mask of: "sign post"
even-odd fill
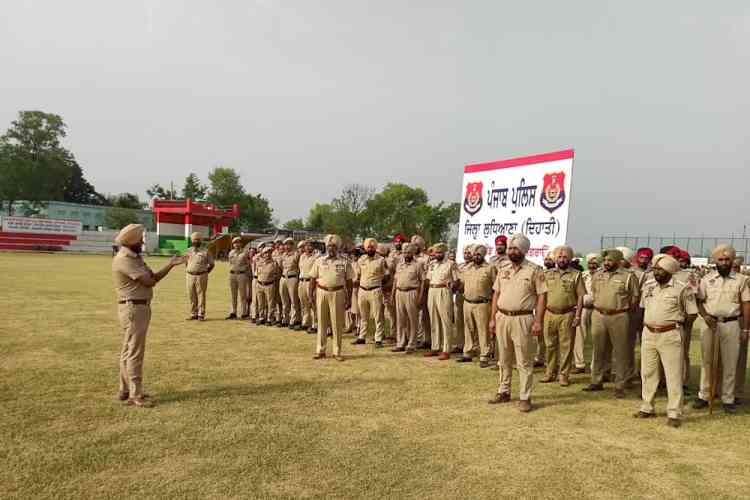
[[[566,242],[572,183],[573,149],[556,152],[479,164],[467,165],[464,169],[462,196],[463,200],[458,232],[457,260],[463,260],[463,247],[468,244],[484,244],[488,249],[488,256],[493,255],[495,250],[494,240],[497,236],[504,235],[509,238],[517,232],[527,236],[532,244],[526,258],[541,265],[545,253]]]

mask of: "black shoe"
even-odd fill
[[[261,326],[266,324],[264,323],[266,323],[264,319],[256,319],[258,320],[254,321],[255,324]]]
[[[545,362],[543,361],[534,361],[533,367],[536,368],[545,367]]]
[[[288,328],[292,331],[297,331],[299,329],[297,325],[295,324],[293,324],[288,326]]]
[[[242,315],[240,318],[240,319],[245,320],[249,319],[249,314],[245,314],[247,315]]]
[[[582,389],[583,391],[588,392],[602,391],[604,388],[602,384],[593,384],[593,383]]]
[[[511,401],[511,395],[508,393],[497,393],[494,398],[488,401],[488,404],[497,404],[506,403]]]
[[[431,343],[429,342],[422,342],[422,343],[418,345],[418,349],[424,349],[428,350],[431,349]]]
[[[224,319],[227,320],[233,320],[237,319],[237,315],[235,313],[231,313]]]
[[[375,347],[378,348],[383,348],[383,342],[381,341],[376,341],[375,343]]]
[[[366,343],[365,339],[362,339],[358,338],[351,342],[352,345],[363,345]]]
[[[692,406],[695,409],[703,409],[708,407],[709,405],[708,401],[706,401],[700,398],[696,398]]]
[[[681,425],[681,420],[679,419],[672,418],[668,418],[667,423],[668,426],[675,428],[679,428]]]
[[[277,326],[282,328],[286,328],[290,325],[289,324],[285,322],[280,322]]]
[[[396,347],[391,349],[391,352],[397,353],[398,352],[405,352],[406,349],[403,347]]]
[[[726,403],[722,405],[725,413],[734,414],[735,414],[737,410],[736,405],[735,403],[726,404]]]
[[[490,364],[489,362],[485,360],[481,360],[479,366],[481,368],[486,368],[490,366]]]
[[[644,411],[637,411],[633,416],[634,418],[641,419],[646,419],[655,417],[656,415],[652,413],[642,412]]]
[[[470,363],[474,360],[470,357],[463,356],[456,359],[457,364],[458,363]]]
[[[317,329],[312,327],[307,328],[307,332],[311,334],[313,333],[317,333]]]
[[[734,404],[739,406],[743,404],[743,400],[739,397],[735,397],[735,401]]]

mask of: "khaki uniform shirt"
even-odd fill
[[[272,258],[260,258],[256,264],[256,274],[258,281],[266,284],[277,280],[281,273],[281,269],[277,262]]]
[[[282,276],[299,275],[300,271],[299,265],[300,257],[299,253],[295,251],[290,252],[281,254],[280,259],[282,270]]]
[[[141,277],[151,275],[152,271],[145,263],[142,257],[123,245],[119,250],[115,257],[113,258],[112,267],[115,289],[120,300],[151,300],[153,296],[153,288],[144,286],[137,280]]]
[[[455,262],[445,259],[441,262],[435,261],[428,267],[426,279],[429,281],[430,286],[437,285],[446,285],[454,283],[458,280],[458,270]]]
[[[339,255],[335,257],[323,256],[318,258],[315,262],[311,270],[310,277],[316,279],[318,284],[327,288],[332,288],[346,285],[346,280],[353,280],[354,276],[354,271],[351,264],[347,258]]]
[[[568,309],[577,305],[578,298],[584,296],[586,292],[582,277],[582,272],[569,268],[565,270],[555,269],[548,270],[544,272],[545,282],[548,289],[547,300],[547,306],[552,309],[560,311]]]
[[[319,256],[314,253],[309,254],[303,253],[300,256],[298,264],[300,272],[300,277],[305,279],[310,278],[310,273],[315,261]]]
[[[246,252],[242,250],[238,250],[232,249],[229,253],[228,258],[230,266],[230,270],[236,272],[249,272],[249,265]]]
[[[681,282],[689,286],[695,291],[697,291],[699,282],[698,278],[692,270],[688,269],[682,269],[673,275],[673,279]]]
[[[704,302],[704,307],[707,313],[715,317],[731,317],[741,315],[741,302],[750,302],[750,277],[731,271],[725,279],[715,270],[705,276],[699,283],[697,295],[698,300]]]
[[[463,296],[470,301],[491,300],[492,296],[492,289],[496,279],[498,271],[496,266],[485,262],[478,265],[472,262],[462,264],[459,268],[459,277],[463,283]]]
[[[584,296],[584,306],[589,307],[593,306],[592,283],[593,274],[590,270],[586,270],[582,272],[582,279],[586,292]]]
[[[639,307],[645,309],[644,318],[644,324],[654,327],[665,326],[677,323],[684,323],[688,315],[698,314],[694,291],[684,283],[677,281],[673,277],[669,282],[662,286],[655,279],[651,279],[644,283]]]
[[[415,259],[408,263],[404,260],[403,260],[397,264],[394,278],[396,287],[404,289],[409,288],[421,288],[424,277],[424,270],[422,264]]]
[[[357,279],[360,287],[367,288],[382,286],[389,272],[386,259],[377,254],[374,256],[364,255],[359,258],[357,262],[358,266]]]
[[[206,273],[213,264],[214,261],[212,256],[208,252],[206,248],[200,248],[196,250],[195,248],[191,247],[186,251],[185,255],[187,258],[186,271],[193,274]]]
[[[524,259],[518,267],[514,265],[504,265],[498,272],[493,288],[499,295],[497,302],[497,308],[508,311],[531,311],[535,309],[538,296],[548,291],[541,268],[528,260]]]
[[[510,260],[507,255],[497,256],[499,255],[494,255],[489,259],[489,263],[498,268],[499,269],[507,265],[511,265],[512,264]]]
[[[594,306],[601,309],[617,310],[630,309],[632,304],[632,299],[639,296],[638,284],[635,274],[627,270],[622,269],[618,269],[613,272],[608,272],[604,270],[597,271],[592,278],[592,291]]]

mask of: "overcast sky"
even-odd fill
[[[212,166],[227,165],[240,171],[247,190],[267,196],[279,221],[305,216],[312,203],[331,200],[347,182],[380,187],[391,180],[425,187],[432,200],[460,201],[462,165],[575,147],[574,186],[569,240],[581,250],[597,244],[601,233],[740,233],[748,218],[748,150],[750,139],[750,4],[746,1],[579,1],[575,2],[417,1],[200,1],[2,0],[0,8],[0,129],[5,130],[20,110],[37,109],[62,115],[69,128],[68,144],[96,188],[104,193],[143,192],[152,183],[181,185],[189,171],[205,179]]]

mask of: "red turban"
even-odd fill
[[[637,250],[637,256],[639,257],[644,256],[648,258],[650,261],[653,257],[654,253],[652,249],[647,247],[642,247]]]
[[[689,265],[691,262],[691,257],[689,253],[687,251],[681,250],[679,257],[680,260],[686,260],[688,263]]]
[[[393,241],[395,243],[407,241],[404,235],[400,233],[399,233],[394,236]]]
[[[502,235],[495,237],[495,245],[497,245],[500,243],[507,244],[508,239],[507,236],[503,235]]]
[[[673,245],[670,249],[665,252],[666,254],[671,256],[675,258],[675,259],[679,259],[682,253],[682,250],[678,247]]]

